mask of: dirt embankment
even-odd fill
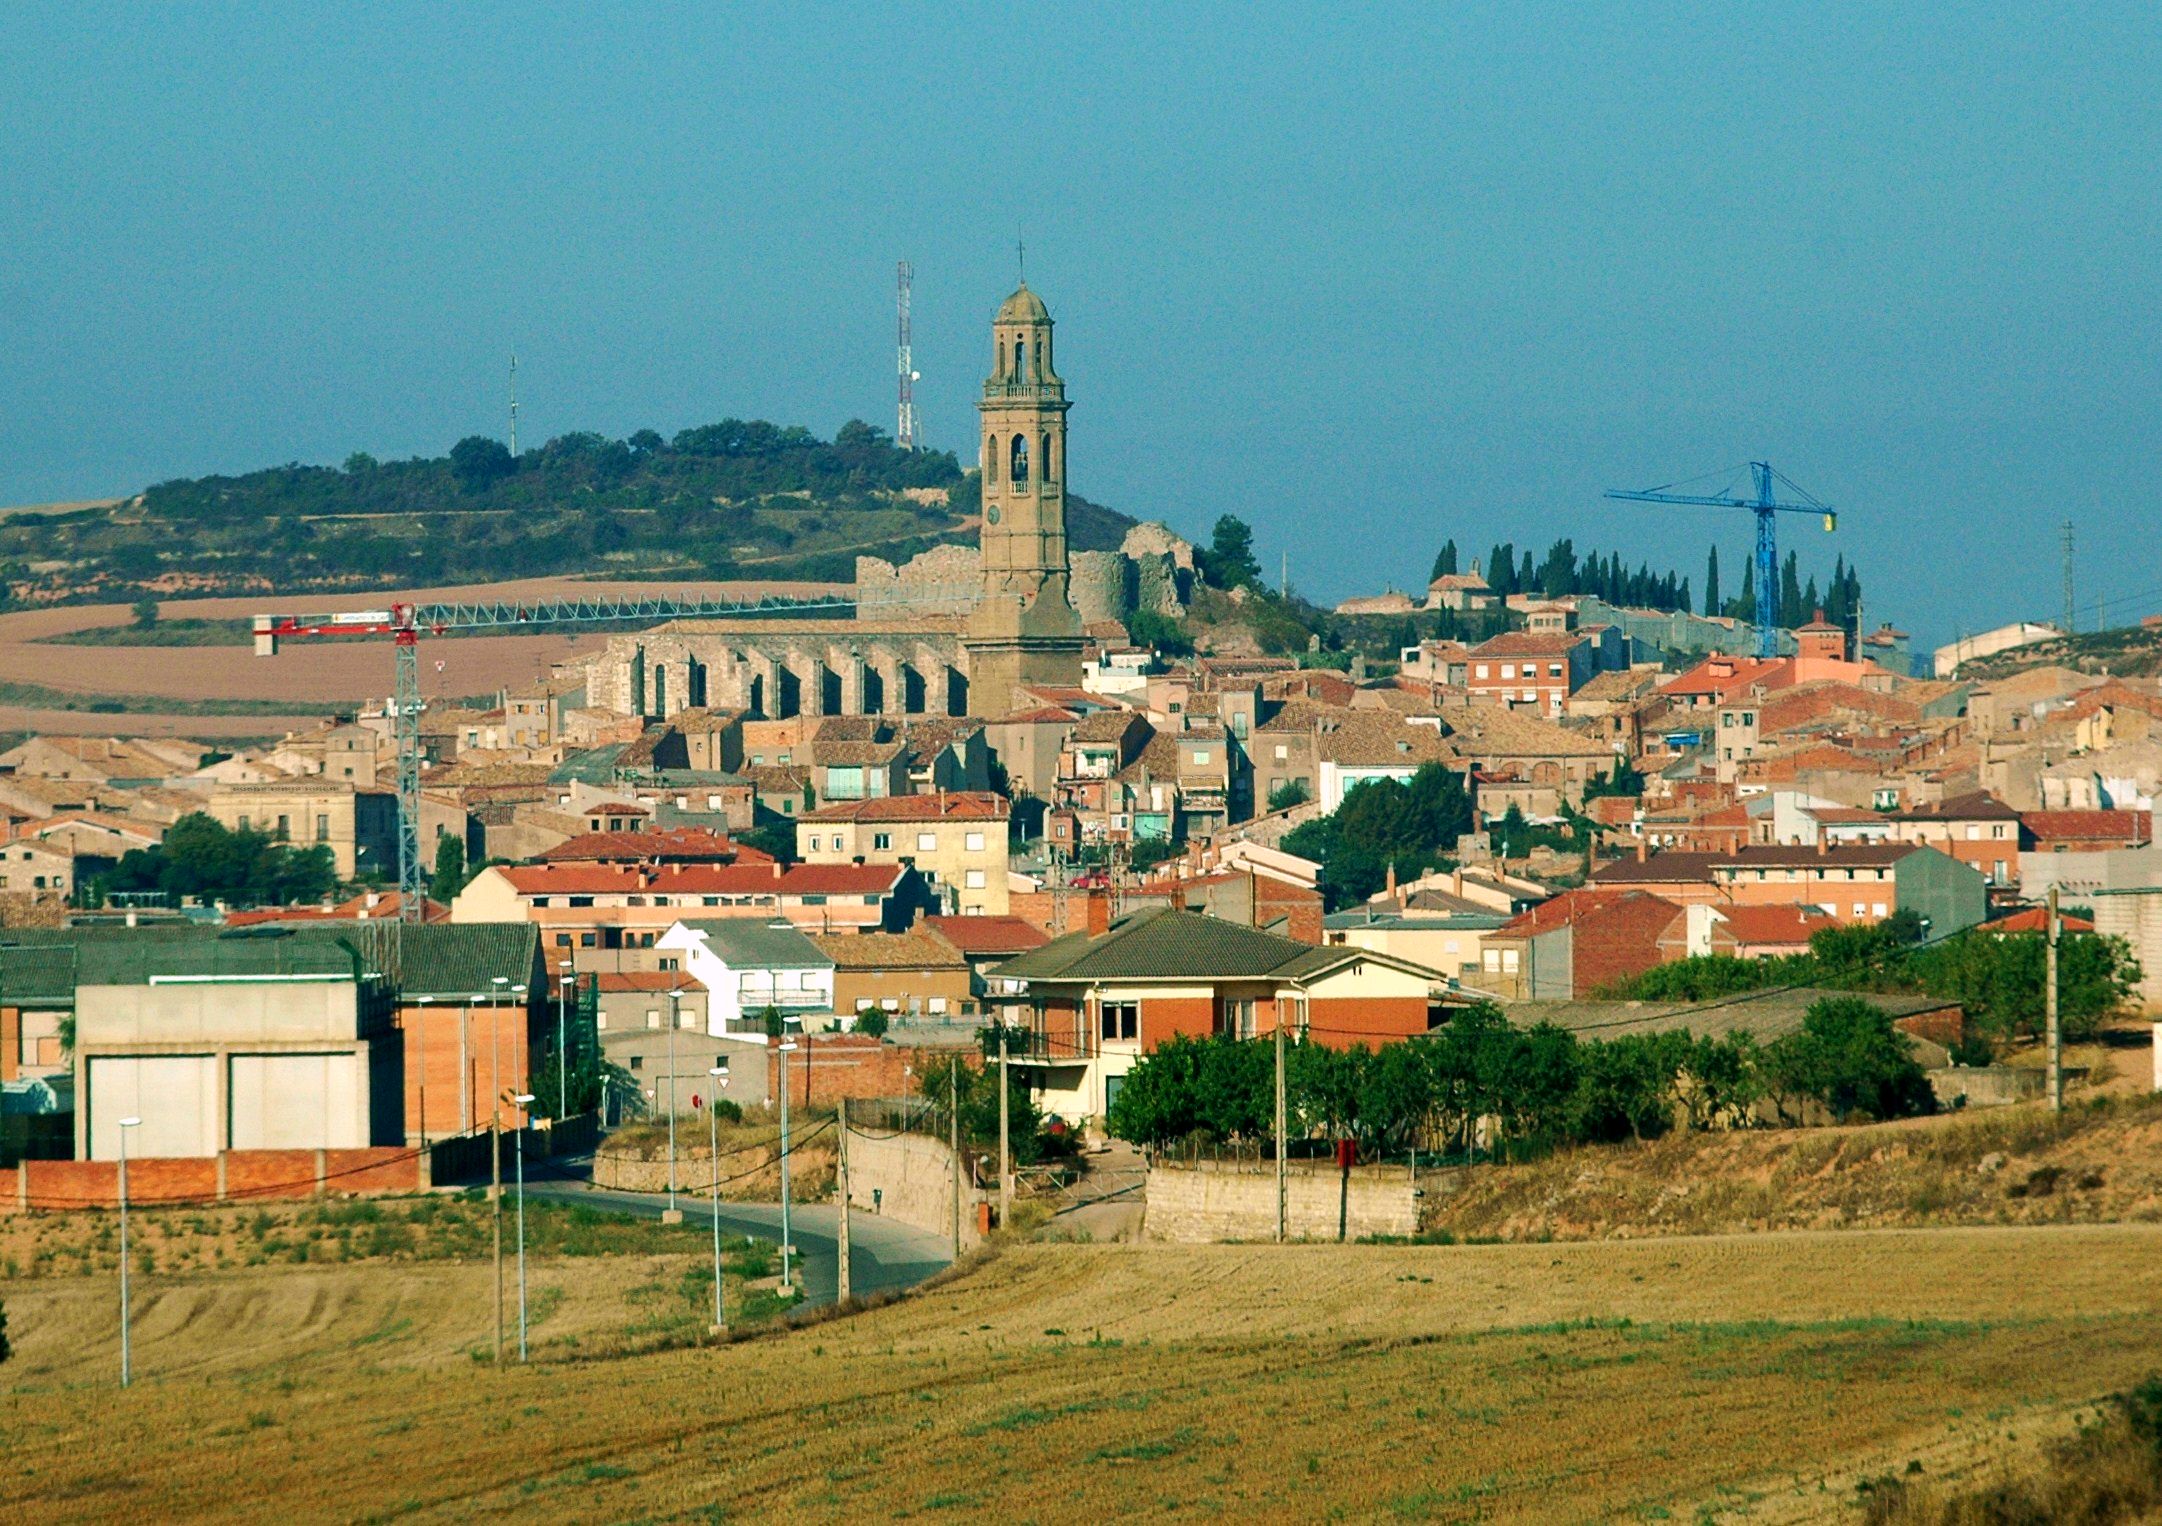
[[[2162,1096],[2083,1103],[2056,1117],[2037,1105],[1870,1127],[1677,1136],[1646,1144],[1572,1149],[1528,1165],[1437,1172],[1426,1184],[1423,1220],[1428,1230],[1464,1238],[1585,1239],[1797,1229],[2162,1221]]]

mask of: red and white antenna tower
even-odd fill
[[[902,450],[913,450],[918,446],[919,422],[913,396],[913,382],[920,378],[912,363],[910,308],[911,304],[912,264],[902,260],[897,266],[897,332],[898,400],[896,443]]]

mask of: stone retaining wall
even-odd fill
[[[1276,1224],[1276,1182],[1273,1165],[1203,1162],[1193,1165],[1155,1165],[1147,1172],[1146,1238],[1181,1243],[1273,1240]],[[1374,1235],[1413,1235],[1418,1230],[1418,1201],[1409,1170],[1403,1166],[1354,1168],[1349,1179],[1347,1239]],[[1343,1178],[1337,1167],[1300,1164],[1290,1167],[1287,1184],[1288,1234],[1294,1240],[1336,1240]]]

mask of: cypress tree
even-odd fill
[[[1719,562],[1717,548],[1715,543],[1710,550],[1707,563],[1703,609],[1704,615],[1713,616],[1720,614]]]

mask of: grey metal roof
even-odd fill
[[[1549,1022],[1586,1038],[1610,1038],[1628,1035],[1686,1031],[1700,1037],[1716,1037],[1744,1030],[1763,1042],[1800,1030],[1808,1008],[1820,1000],[1858,996],[1896,1019],[1958,1006],[1958,1002],[1930,997],[1803,988],[1746,993],[1702,1003],[1666,1003],[1619,1001],[1514,1002],[1502,1008],[1512,1025],[1526,1028]]]
[[[503,976],[507,984],[530,984],[536,976],[539,929],[528,923],[435,923],[395,928],[393,966],[402,998],[426,996],[433,1000],[483,999],[494,995],[494,977]]]
[[[1499,928],[1512,918],[1483,908],[1479,911],[1447,913],[1345,911],[1324,916],[1323,924],[1326,929],[1339,930],[1373,927],[1391,931],[1478,931]]]
[[[686,920],[684,926],[705,936],[707,947],[731,968],[798,969],[833,969],[834,963],[802,932],[786,922],[771,922],[757,917]]]

